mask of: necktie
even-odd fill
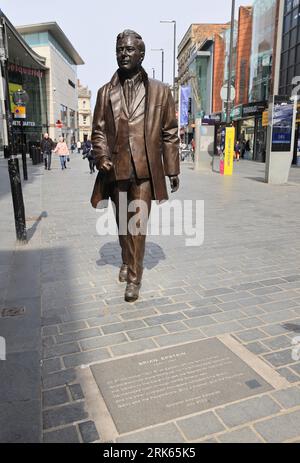
[[[127,107],[127,108],[130,113],[134,98],[134,84],[133,80],[129,79],[126,79],[123,87],[125,100]]]

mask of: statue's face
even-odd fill
[[[127,72],[131,72],[138,69],[141,65],[143,61],[144,57],[144,53],[138,47],[138,40],[133,36],[128,36],[122,39],[117,42],[117,46],[116,50],[117,58],[118,65],[120,69]]]

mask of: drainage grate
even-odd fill
[[[254,379],[255,380],[251,380],[244,383],[251,389],[255,389],[258,388],[262,386],[258,381]]]
[[[24,314],[25,312],[25,308],[23,307],[13,307],[11,308],[6,308],[0,309],[0,316],[1,318],[12,317],[20,316]]]

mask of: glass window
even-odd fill
[[[295,66],[293,65],[289,67],[287,71],[287,84],[291,85],[293,77],[295,76]]]
[[[283,51],[287,50],[289,47],[290,38],[290,34],[288,33],[284,35],[283,40],[282,47]]]
[[[285,11],[286,13],[290,11],[291,11],[291,10],[293,7],[293,0],[286,0],[285,5]]]
[[[65,125],[63,126],[68,126],[67,113],[67,107],[63,105],[61,105],[61,122]]]
[[[292,17],[291,28],[296,27],[298,23],[299,15],[298,8],[296,8],[292,13]]]
[[[290,47],[294,47],[297,43],[297,28],[294,28],[291,33],[290,36]]]
[[[275,0],[254,0],[253,7],[252,43],[251,56],[250,84],[249,87],[249,101],[260,101],[268,98],[271,85],[272,73],[272,59],[275,40],[275,29],[276,21],[277,1]],[[287,50],[287,43],[283,49]]]
[[[293,0],[293,8],[294,8],[299,5],[299,0]]]
[[[284,18],[283,33],[289,32],[288,31],[290,30],[291,26],[291,14],[289,14]]]
[[[283,69],[286,69],[288,65],[288,56],[289,52],[286,52],[282,54],[281,64],[281,68]]]
[[[295,60],[296,52],[295,54],[296,49],[295,47],[291,49],[290,48],[289,55],[289,59],[288,61],[289,65],[295,64]]]
[[[286,85],[286,70],[285,70],[281,72],[280,75],[280,86],[282,87]]]
[[[295,74],[296,76],[300,76],[300,64],[299,62],[296,66],[295,70]]]
[[[74,110],[70,109],[69,113],[70,121],[70,128],[75,129],[75,116],[76,114]]]

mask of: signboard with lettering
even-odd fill
[[[263,127],[267,127],[268,125],[269,111],[267,110],[263,112],[262,115],[262,125]]]
[[[18,90],[22,90],[22,85],[9,82],[9,89],[10,103],[11,113],[15,114],[15,110],[17,107],[18,106],[14,103],[13,98],[14,93],[18,91]]]
[[[291,152],[292,127],[293,123],[293,118],[294,104],[288,97],[280,96],[275,96],[274,99],[273,111],[272,128],[272,151],[279,152]]]
[[[267,103],[264,101],[260,102],[251,103],[243,105],[243,118],[252,117],[254,117],[260,115],[266,109]]]
[[[241,105],[234,107],[232,110],[230,115],[232,120],[238,120],[242,118],[242,105]]]
[[[233,166],[234,150],[235,132],[235,128],[233,127],[226,127],[225,151],[224,164],[224,175],[231,176],[233,172]]]
[[[102,418],[108,423],[112,420],[119,434],[127,433],[178,419],[233,402],[270,391],[272,387],[246,363],[231,350],[221,341],[215,338],[205,340],[130,356],[93,365],[91,370],[98,386],[100,395],[105,403],[109,414]]]
[[[16,119],[26,119],[26,107],[24,106],[16,106],[14,113],[15,120]]]

